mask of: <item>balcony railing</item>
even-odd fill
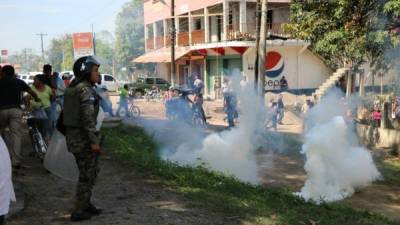
[[[156,37],[156,48],[154,49],[158,49],[164,47],[164,37],[162,36],[158,37]]]
[[[196,31],[192,31],[192,42],[193,46],[195,44],[201,44],[205,42],[205,34],[204,30],[194,30]]]
[[[182,33],[178,33],[178,45],[181,46],[189,46],[189,32],[180,32]]]
[[[256,36],[256,25],[255,23],[251,23],[242,25],[247,27],[246,32],[241,32],[238,25],[235,29],[233,25],[229,25],[228,28],[227,39],[231,41],[251,41],[255,40]],[[289,35],[284,33],[282,27],[282,23],[273,23],[267,25],[268,27],[268,33],[274,35],[282,36],[284,37],[288,37]]]
[[[166,47],[170,47],[171,45],[171,36],[166,36]]]
[[[146,41],[147,50],[148,49],[154,49],[154,38],[148,38]]]

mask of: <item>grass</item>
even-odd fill
[[[389,158],[384,160],[379,164],[381,164],[379,170],[380,170],[384,177],[384,181],[381,182],[384,183],[388,185],[391,185],[400,186],[400,159],[398,158]]]
[[[140,128],[136,127],[120,127],[112,129],[105,129],[106,141],[106,148],[111,150],[118,159],[126,162],[139,172],[150,174],[170,189],[189,198],[194,206],[205,207],[211,210],[223,213],[228,216],[234,216],[261,225],[293,225],[300,224],[343,225],[390,225],[399,224],[381,216],[364,211],[360,211],[346,207],[338,203],[317,205],[306,202],[284,189],[278,189],[266,188],[241,182],[234,178],[216,172],[212,172],[201,166],[195,168],[179,166],[173,163],[161,160],[158,156],[156,143]]]

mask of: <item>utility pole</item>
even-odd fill
[[[92,35],[93,41],[92,39],[93,43],[93,51],[95,57],[96,54],[96,42],[95,38],[94,27],[92,23],[91,25],[92,31]]]
[[[259,85],[259,94],[261,95],[262,99],[264,99],[265,91],[265,63],[267,59],[266,58],[266,52],[267,32],[267,0],[262,0],[261,13],[261,19],[260,40],[260,45],[258,50],[259,58],[259,76],[260,80]]]
[[[257,0],[256,5],[256,44],[255,53],[256,55],[254,67],[255,87],[256,92],[258,92],[259,80],[259,56],[260,38],[260,28],[261,24],[260,13],[260,0]]]
[[[175,44],[176,36],[175,17],[175,1],[173,0],[171,0],[171,16],[172,20],[171,29],[171,85],[174,86],[175,86],[175,76],[176,72],[175,57]]]
[[[40,36],[41,40],[41,45],[42,57],[43,63],[45,63],[44,48],[44,44],[43,37],[48,35],[44,33],[40,33],[36,35]]]

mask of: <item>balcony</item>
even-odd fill
[[[154,38],[148,38],[146,41],[147,50],[148,49],[154,49]]]
[[[189,46],[189,32],[180,32],[182,33],[178,33],[178,45],[181,46]]]
[[[162,36],[158,37],[156,37],[156,48],[154,49],[159,49],[163,47],[164,47],[164,37]]]
[[[256,38],[256,27],[255,23],[250,23],[252,24],[246,24],[243,26],[247,26],[247,32],[241,32],[238,27],[235,29],[232,24],[228,26],[227,40],[232,41],[254,41]],[[289,37],[289,35],[284,33],[282,27],[282,23],[274,23],[266,25],[268,26],[268,34],[273,35],[285,37]]]
[[[201,44],[205,42],[205,34],[204,30],[196,30],[192,32],[192,45],[199,44]]]

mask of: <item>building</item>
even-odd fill
[[[177,32],[176,39],[176,58],[175,62],[177,70],[175,82],[180,85],[187,85],[190,75],[199,75],[205,82],[205,94],[210,97],[216,97],[220,91],[221,84],[224,76],[230,76],[231,71],[235,68],[240,69],[243,75],[250,81],[254,80],[255,56],[256,15],[256,0],[203,0],[199,1],[187,0],[175,0],[175,9],[176,17],[175,24]],[[308,49],[309,43],[305,41],[292,39],[283,32],[282,24],[289,20],[290,8],[290,0],[268,0],[268,30],[266,74],[266,90],[279,90],[279,81],[283,75],[288,81],[290,91],[310,93],[319,87],[332,73],[322,60]],[[145,44],[146,53],[133,61],[137,63],[156,63],[157,75],[171,81],[170,73],[171,67],[170,56],[171,40],[170,36],[171,20],[170,0],[144,0]]]

